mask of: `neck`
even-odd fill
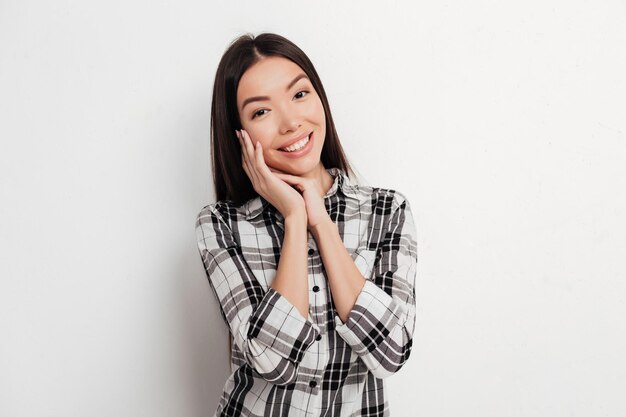
[[[301,176],[315,180],[318,185],[318,187],[323,193],[324,196],[332,186],[334,181],[334,179],[326,170],[323,164],[320,162],[315,169],[308,173]]]

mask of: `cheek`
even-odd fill
[[[248,130],[249,135],[253,142],[254,145],[257,141],[261,143],[263,150],[263,156],[266,163],[271,166],[273,165],[273,158],[276,157],[272,154],[277,151],[273,149],[273,139],[275,135],[273,129],[267,126],[261,126],[264,124],[259,124]]]
[[[253,126],[242,126],[246,131],[251,139],[253,146],[257,141],[260,142],[265,152],[271,146],[272,142],[272,134],[270,129],[262,124],[256,124]]]
[[[315,118],[316,122],[320,127],[321,136],[318,141],[318,145],[320,148],[323,147],[323,143],[326,136],[326,127],[325,114],[323,106],[320,99],[318,107],[317,105],[316,112]]]
[[[315,100],[311,100],[309,101],[305,111],[303,114],[310,122],[314,123],[323,128],[325,128],[325,115],[323,105],[318,96]]]
[[[314,116],[316,120],[321,126],[325,127],[325,115],[323,105],[319,97],[316,101],[314,111]]]

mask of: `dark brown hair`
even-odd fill
[[[271,33],[262,33],[255,37],[248,33],[235,39],[229,46],[222,57],[217,69],[213,88],[211,114],[211,156],[213,168],[213,179],[217,201],[228,200],[240,204],[258,195],[242,166],[241,157],[241,148],[234,130],[242,129],[236,102],[236,95],[239,82],[246,70],[265,57],[276,56],[287,58],[302,68],[308,77],[321,100],[325,112],[326,134],[320,160],[326,169],[336,167],[341,169],[347,174],[353,173],[339,140],[322,83],[313,65],[305,53],[296,45],[282,36]]]

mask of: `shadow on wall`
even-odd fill
[[[182,254],[179,269],[174,275],[175,286],[180,292],[181,319],[178,324],[180,331],[177,336],[182,338],[180,344],[185,351],[181,353],[185,356],[178,359],[185,373],[181,379],[186,387],[176,388],[184,392],[189,410],[187,415],[202,416],[211,415],[216,410],[224,385],[230,373],[229,332],[220,314],[219,305],[210,287],[197,247],[193,247]]]

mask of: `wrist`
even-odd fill
[[[324,235],[337,230],[337,226],[328,215],[323,220],[319,222],[315,225],[310,227],[310,231],[316,240],[319,236]]]
[[[307,222],[308,222],[307,217],[306,211],[296,211],[291,213],[284,218],[285,225],[289,224],[290,225],[301,226],[306,228]]]

